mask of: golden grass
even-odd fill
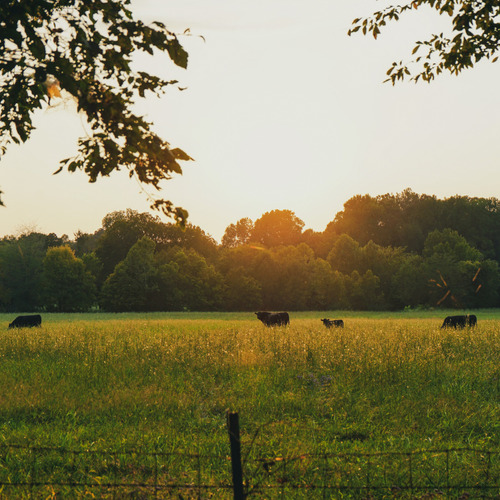
[[[46,441],[49,434],[55,439],[67,426],[67,414],[75,415],[78,426],[114,440],[137,439],[136,429],[140,428],[151,439],[166,432],[183,433],[188,428],[209,443],[223,432],[225,408],[239,410],[249,437],[262,425],[285,421],[296,423],[285,433],[297,436],[301,444],[315,441],[310,432],[296,430],[300,427],[324,429],[337,437],[354,431],[370,436],[370,446],[399,445],[409,439],[413,445],[421,445],[427,440],[451,443],[496,442],[494,419],[499,420],[498,399],[499,395],[500,323],[495,320],[481,321],[476,329],[440,330],[441,320],[432,319],[394,319],[348,318],[344,329],[326,329],[317,318],[295,319],[288,328],[266,328],[255,320],[187,319],[158,319],[145,317],[102,321],[87,320],[46,322],[41,329],[0,330],[0,358],[2,365],[2,383],[0,387],[2,422],[0,429],[2,441],[23,438],[19,428],[30,427],[30,434]],[[352,440],[342,445],[362,445]],[[116,435],[116,428],[127,435]]]

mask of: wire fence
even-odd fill
[[[0,498],[121,498],[126,497],[133,498],[226,499],[263,498],[267,499],[338,498],[368,499],[389,498],[489,498],[500,499],[500,450],[486,450],[467,448],[423,450],[405,452],[325,453],[308,453],[289,456],[263,456],[254,440],[248,444],[243,461],[237,415],[233,422],[228,421],[229,446],[227,455],[131,450],[108,451],[100,450],[72,450],[60,447],[46,447],[0,444]]]
[[[0,445],[0,498],[78,497],[119,498],[126,496],[133,498],[170,498],[174,496],[180,498],[231,498],[233,489],[229,472],[231,468],[229,457],[225,456],[176,452],[146,452],[135,450],[105,451],[95,450],[70,450],[65,448],[6,445]]]
[[[342,498],[420,498],[424,493],[426,498],[491,498],[500,499],[500,451],[480,450],[468,448],[461,449],[427,450],[407,452],[310,454],[288,457],[260,458],[247,465],[252,467],[251,478],[248,482],[248,496],[271,498],[338,498],[342,492]]]

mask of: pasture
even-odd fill
[[[7,325],[16,316],[1,314],[0,343],[0,444],[60,447],[73,450],[94,449],[113,451],[131,449],[227,456],[229,452],[225,416],[227,408],[240,413],[242,450],[256,458],[314,454],[360,452],[410,452],[416,450],[468,448],[498,450],[500,446],[500,311],[477,311],[478,327],[459,330],[439,328],[448,311],[391,313],[290,313],[291,325],[285,328],[266,328],[250,313],[192,313],[43,315],[42,328],[7,330]],[[344,318],[345,329],[325,328],[319,318]],[[220,474],[213,465],[213,476]]]

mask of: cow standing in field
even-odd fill
[[[283,312],[273,313],[264,311],[260,311],[255,313],[260,321],[265,325],[269,327],[274,326],[285,326],[290,323],[289,316],[288,312]]]
[[[468,315],[467,318],[467,322],[469,327],[475,327],[477,324],[477,319],[476,315]]]
[[[330,328],[333,326],[334,327],[339,327],[343,328],[344,327],[344,323],[342,319],[332,320],[324,318],[325,319],[321,319],[321,320],[325,326],[325,327]]]
[[[9,328],[13,328],[36,327],[40,327],[41,325],[42,319],[40,315],[28,315],[24,316],[19,316],[14,319],[14,321],[9,324]]]
[[[477,317],[474,315],[457,315],[455,316],[450,316],[446,317],[443,323],[441,328],[465,328],[466,326],[473,327],[477,326]]]

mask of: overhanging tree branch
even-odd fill
[[[428,40],[417,41],[412,52],[415,58],[406,63],[402,61],[394,62],[387,72],[388,79],[393,85],[397,82],[406,79],[416,82],[420,79],[429,82],[444,71],[457,75],[464,70],[470,68],[483,59],[491,59],[495,63],[500,43],[500,2],[489,0],[415,0],[403,5],[393,6],[374,13],[371,17],[354,19],[348,35],[361,31],[364,35],[371,34],[376,38],[389,21],[398,21],[404,13],[417,10],[423,6],[428,6],[434,9],[440,14],[447,14],[451,19],[451,33],[448,37],[443,34],[433,34]]]
[[[16,0],[3,0],[0,6],[0,156],[9,144],[28,141],[33,128],[32,114],[62,92],[67,92],[76,100],[78,111],[84,113],[92,131],[90,137],[79,138],[78,153],[74,158],[63,159],[58,172],[65,168],[70,171],[83,170],[92,182],[124,167],[142,183],[160,190],[160,182],[183,172],[177,160],[191,160],[181,149],[171,149],[170,144],[152,131],[152,124],[132,111],[135,102],[149,92],[160,96],[168,86],[176,84],[177,80],[166,80],[146,72],[132,70],[132,55],[141,50],[151,55],[157,51],[165,53],[178,67],[187,68],[188,56],[175,34],[158,21],[149,26],[135,19],[128,7],[130,0],[31,0],[20,2]],[[183,223],[188,213],[165,200],[156,200],[152,206]]]

